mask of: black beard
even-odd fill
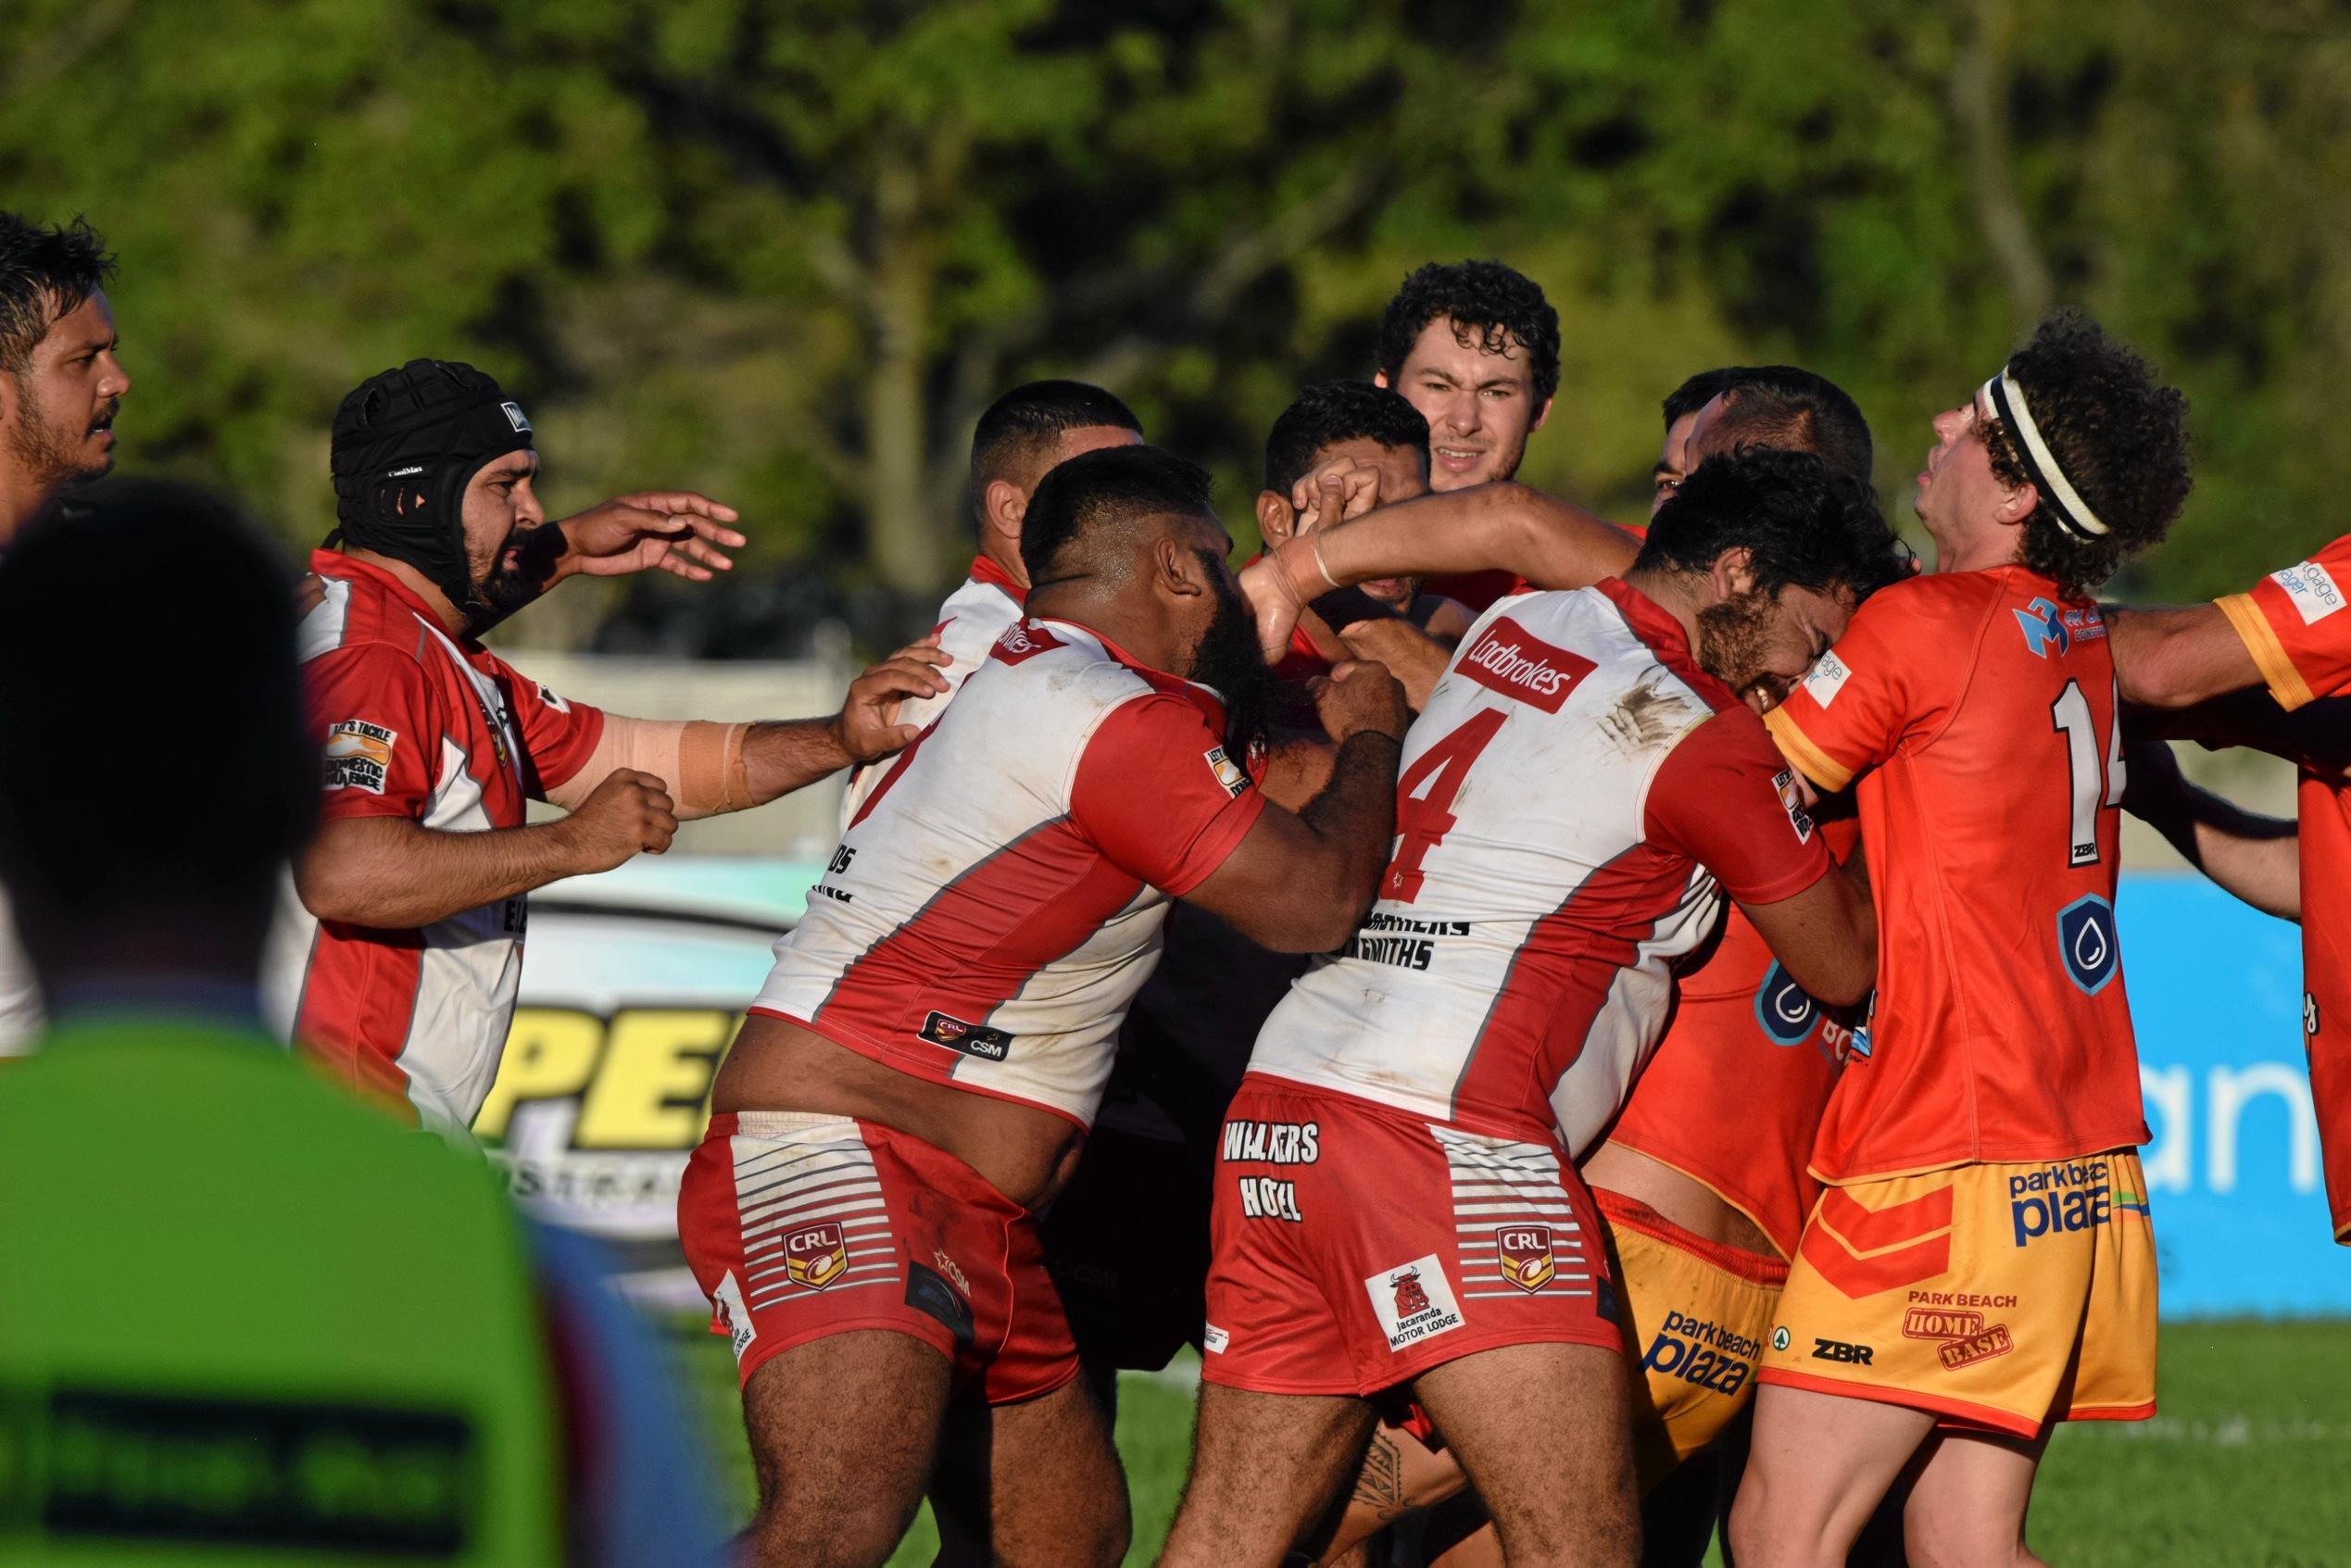
[[[1753,689],[1763,688],[1775,703],[1784,695],[1785,684],[1763,668],[1776,607],[1772,597],[1752,591],[1699,610],[1696,617],[1699,636],[1696,656],[1701,667],[1745,700]]]
[[[1259,649],[1253,621],[1241,596],[1216,576],[1218,601],[1215,615],[1195,647],[1189,679],[1218,691],[1226,706],[1226,752],[1238,766],[1247,767],[1254,747],[1264,742],[1271,710],[1279,690],[1278,680]]]
[[[18,417],[6,436],[8,456],[38,485],[45,490],[103,477],[112,467],[111,454],[96,468],[84,468],[79,465],[77,451],[88,430],[68,434],[50,420],[28,377],[15,376],[18,397]]]
[[[533,602],[546,588],[565,545],[561,530],[547,523],[527,528],[514,528],[501,544],[488,571],[474,583],[476,597],[490,610],[489,621],[501,620]],[[509,550],[517,551],[515,565],[508,567],[504,559]]]

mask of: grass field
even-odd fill
[[[2168,1323],[2161,1343],[2158,1417],[2147,1423],[2068,1424],[2058,1432],[2043,1470],[2030,1525],[2030,1543],[2042,1556],[2065,1568],[2309,1568],[2351,1566],[2351,1322]],[[1129,1374],[1123,1383],[1117,1436],[1133,1490],[1136,1545],[1128,1562],[1148,1564],[1163,1536],[1177,1499],[1188,1448],[1192,1398],[1179,1367],[1158,1376]],[[747,1515],[753,1494],[726,1345],[697,1324],[675,1337],[735,1506]],[[926,1514],[893,1560],[894,1564],[927,1564],[935,1545]]]

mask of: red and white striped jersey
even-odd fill
[[[1020,621],[1027,590],[1001,566],[986,556],[974,556],[966,581],[941,605],[938,621],[931,631],[952,661],[936,671],[949,684],[948,691],[900,701],[895,722],[922,729],[934,722],[966,681],[987,659],[999,636]],[[884,762],[860,766],[851,771],[844,794],[841,821],[846,830],[889,766]]]
[[[312,737],[322,746],[322,820],[402,816],[435,831],[473,832],[522,826],[528,800],[567,782],[585,763],[603,728],[600,710],[566,702],[474,642],[451,639],[423,601],[387,572],[333,551],[315,551],[310,569],[325,582],[324,600],[302,621],[299,643]],[[469,1127],[495,1076],[517,997],[526,920],[525,900],[520,896],[412,930],[382,930],[318,920],[291,897],[264,970],[264,1001],[272,1025],[358,1085],[406,1098],[425,1123],[448,1132]]]
[[[1372,912],[1347,947],[1301,979],[1264,1026],[1250,1071],[1315,1085],[1483,1133],[1548,1139],[1554,1124],[1569,1153],[1579,1158],[1618,1110],[1631,1078],[1657,1043],[1670,1002],[1672,964],[1709,933],[1725,895],[1756,904],[1794,896],[1829,870],[1816,830],[1794,802],[1792,780],[1759,721],[1695,662],[1678,621],[1640,592],[1614,579],[1590,588],[1502,599],[1475,624],[1407,737],[1399,791],[1397,847]]]
[[[889,766],[843,838],[799,924],[776,945],[776,964],[751,1010],[797,1022],[868,1058],[925,1079],[1045,1108],[1088,1125],[1108,1078],[1119,1023],[1157,960],[1168,901],[1192,890],[1224,861],[1259,817],[1264,799],[1223,746],[1223,703],[1209,689],[1142,666],[1100,634],[1067,621],[1026,620],[1008,629],[940,720]]]

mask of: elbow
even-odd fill
[[[321,922],[367,926],[381,926],[388,923],[384,911],[370,908],[368,901],[349,877],[338,874],[331,858],[313,852],[304,858],[295,872],[295,888],[303,906],[311,915]]]

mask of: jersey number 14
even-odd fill
[[[2103,748],[2099,745],[2094,714],[2078,682],[2069,678],[2052,707],[2053,730],[2064,737],[2068,759],[2070,815],[2068,866],[2072,869],[2099,861],[2096,813],[2102,804],[2109,809],[2119,805],[2127,781],[2118,717]],[[2109,715],[2118,713],[2118,696],[2110,696]]]

